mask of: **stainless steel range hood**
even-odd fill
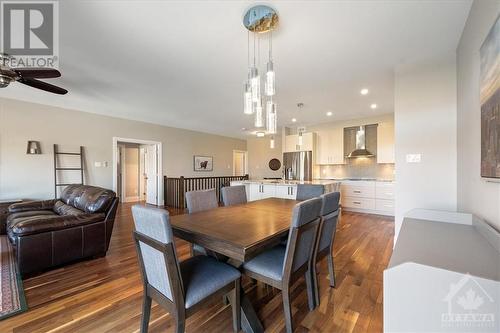
[[[347,157],[348,158],[368,157],[372,157],[376,156],[366,149],[366,141],[365,130],[365,126],[360,126],[356,133],[356,149],[351,152]]]

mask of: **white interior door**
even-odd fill
[[[157,184],[158,176],[157,145],[150,145],[145,148],[145,163],[146,185],[146,203],[156,205],[158,204],[158,191]]]

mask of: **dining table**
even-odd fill
[[[279,244],[288,233],[290,226],[293,208],[299,201],[290,199],[268,198],[237,205],[222,207],[195,213],[172,216],[171,223],[174,235],[179,238],[202,246],[206,249],[229,258],[228,262],[237,268],[264,251]],[[249,333],[264,332],[264,328],[242,287],[240,295],[241,299],[242,331]]]

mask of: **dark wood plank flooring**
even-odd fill
[[[129,204],[121,204],[118,210],[109,251],[106,257],[77,263],[44,273],[23,281],[29,310],[24,313],[0,322],[0,332],[32,333],[37,332],[138,332],[141,313],[142,287],[132,235],[133,223]],[[292,310],[296,332],[382,332],[382,275],[392,252],[394,221],[391,217],[344,212],[340,220],[334,245],[334,255],[337,286],[334,290],[328,287],[328,272],[325,260],[318,265],[321,305],[313,312],[308,311],[304,280],[298,280],[292,291]],[[245,290],[249,290],[250,296],[267,332],[284,332],[284,323],[280,292],[261,284],[254,286],[244,279]],[[231,332],[231,312],[229,307],[223,305],[221,301],[217,301],[187,320],[186,332]],[[153,302],[150,332],[173,332],[173,321],[169,314]],[[181,261],[189,256],[188,243],[177,239],[176,245]],[[170,214],[179,214],[174,209]]]

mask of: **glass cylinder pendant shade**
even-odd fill
[[[244,86],[244,114],[253,114],[254,110],[253,111],[252,93],[250,84],[247,81]]]
[[[266,96],[271,96],[275,95],[275,73],[273,67],[273,63],[274,62],[270,61],[267,64],[267,68],[265,86],[265,92]]]
[[[272,136],[270,140],[270,149],[274,149],[275,147],[275,143],[274,136]]]
[[[259,101],[255,103],[255,121],[254,126],[258,128],[260,128],[264,126],[263,117],[263,111],[262,104],[261,100],[257,100]]]
[[[272,100],[268,100],[266,104],[266,116],[267,132],[270,134],[276,134],[277,130],[277,114],[276,105]]]
[[[255,103],[256,102],[260,101],[261,96],[260,87],[260,76],[259,76],[257,68],[253,67],[250,70],[250,83],[251,87],[252,99]]]
[[[303,145],[303,139],[302,132],[299,132],[298,139],[298,145],[301,146]]]

